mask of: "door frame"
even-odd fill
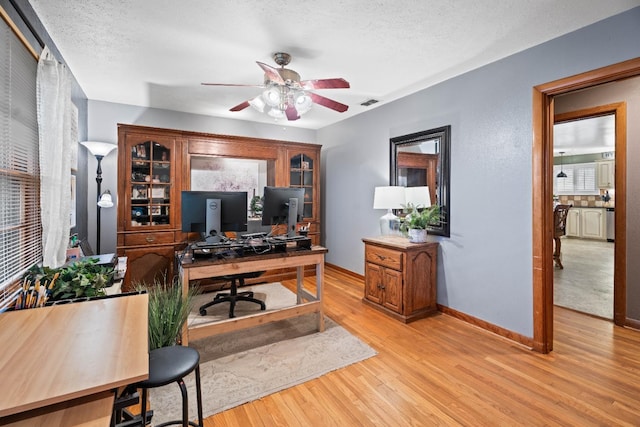
[[[553,148],[554,96],[640,75],[640,57],[533,87],[532,101],[533,142],[532,157],[532,188],[533,318],[533,349],[542,353],[553,351],[553,209],[551,201],[553,196]],[[616,223],[614,258],[615,269],[614,274],[614,323],[621,326],[625,324],[626,316],[626,141],[618,152],[618,142],[616,142],[616,169],[615,173],[616,203],[615,219]],[[626,135],[626,120],[622,124],[616,117],[616,134],[622,129]]]

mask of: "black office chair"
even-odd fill
[[[224,292],[217,293],[213,300],[203,305],[199,309],[200,316],[205,316],[207,313],[206,309],[213,305],[225,302],[230,302],[229,313],[229,318],[234,318],[235,316],[234,310],[237,301],[246,301],[255,303],[260,305],[262,311],[266,310],[266,306],[264,302],[254,297],[254,293],[251,291],[238,292],[238,286],[235,281],[238,281],[240,287],[244,286],[244,279],[259,277],[263,272],[256,272],[227,276],[223,276],[222,278],[230,281],[231,283],[229,292],[222,293]]]

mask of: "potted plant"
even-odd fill
[[[400,228],[404,235],[408,235],[410,243],[419,243],[427,241],[427,227],[431,225],[438,225],[440,221],[440,208],[438,205],[434,205],[424,208],[410,204],[408,204],[404,210],[409,213],[402,219]]]
[[[144,282],[136,283],[135,288],[140,291],[147,291],[149,297],[148,316],[149,342],[149,350],[179,344],[181,340],[182,327],[187,320],[193,305],[193,298],[198,292],[196,288],[190,288],[187,294],[183,296],[181,283],[178,276],[174,276],[170,281],[165,275],[160,279],[156,278],[151,285]]]
[[[55,269],[38,265],[33,266],[24,276],[24,280],[33,283],[39,281],[43,284],[52,282],[53,278],[57,277],[50,291],[49,301],[56,301],[86,297],[93,297],[105,295],[105,287],[109,286],[112,282],[115,274],[115,268],[98,264],[96,259],[88,258],[73,262],[65,266]]]

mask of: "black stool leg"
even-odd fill
[[[199,363],[195,369],[196,381],[197,404],[198,415],[199,427],[203,427],[202,401],[201,390],[200,374]]]
[[[140,415],[141,419],[141,426],[145,426],[146,424],[147,399],[148,395],[147,396],[148,390],[144,387],[142,394],[141,407],[141,411]]]
[[[183,378],[181,378],[178,382],[182,396],[182,421],[183,427],[188,427],[189,425],[188,414],[188,397],[186,387]]]

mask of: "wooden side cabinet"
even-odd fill
[[[437,311],[436,300],[437,242],[423,243],[410,243],[407,238],[392,236],[382,236],[374,238],[364,238],[365,248],[365,293],[363,302],[405,323],[425,317]]]

